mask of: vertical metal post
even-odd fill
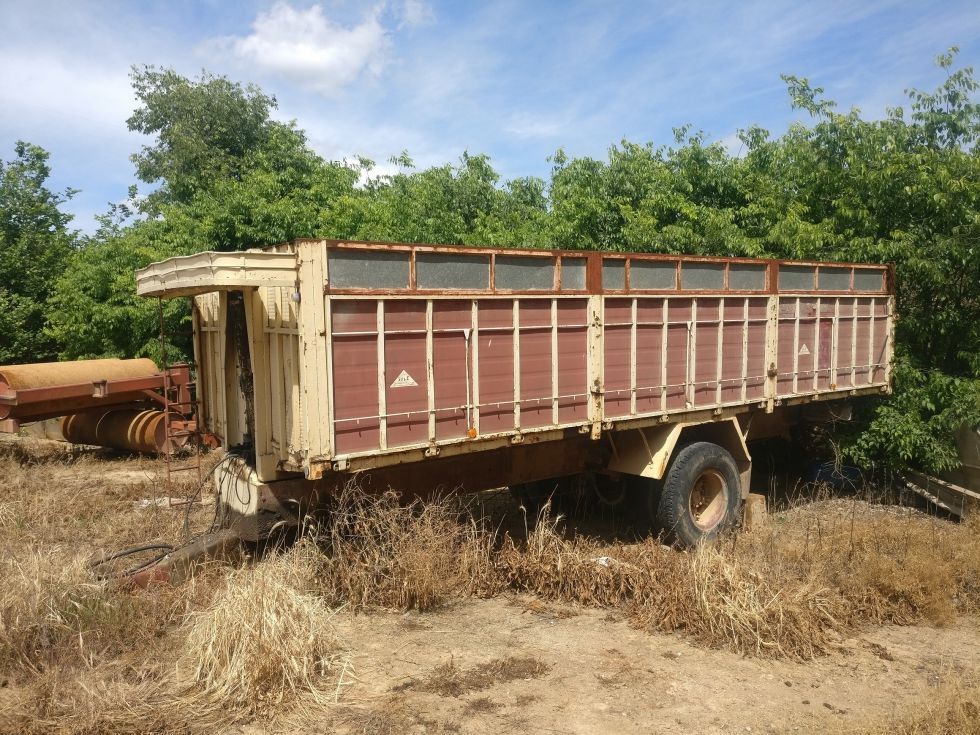
[[[780,297],[774,294],[769,296],[767,307],[765,359],[766,380],[765,387],[766,410],[769,414],[773,411],[778,392],[778,344]]]
[[[591,423],[590,437],[594,440],[598,440],[601,436],[601,432],[603,416],[603,392],[604,388],[603,373],[603,341],[602,337],[603,319],[603,296],[599,294],[593,294],[589,297],[588,330],[588,370],[587,375],[589,390],[589,403],[588,416]]]

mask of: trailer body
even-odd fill
[[[153,264],[137,273],[138,293],[151,297],[193,296],[195,347],[202,425],[229,447],[248,444],[254,452],[239,480],[260,488],[295,488],[297,477],[330,489],[361,470],[386,478],[446,485],[458,477],[473,484],[510,484],[540,472],[566,471],[580,455],[610,471],[662,478],[682,433],[690,426],[715,437],[742,464],[744,494],[750,460],[744,446],[754,416],[763,427],[785,408],[890,390],[894,318],[893,277],[888,266],[602,252],[527,250],[313,240],[300,240],[258,251],[198,254]],[[605,448],[598,461],[590,447]]]

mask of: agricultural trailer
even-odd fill
[[[748,440],[783,435],[797,422],[846,415],[848,398],[890,392],[894,336],[893,274],[889,266],[624,253],[467,247],[298,239],[260,250],[203,253],[157,262],[137,272],[137,292],[145,297],[191,297],[200,421],[232,454],[215,472],[220,506],[232,526],[245,540],[261,540],[276,524],[299,522],[304,512],[334,495],[354,478],[366,488],[422,495],[440,488],[472,491],[507,486],[527,489],[554,478],[593,476],[610,499],[624,480],[643,488],[650,519],[687,545],[737,522],[748,491],[752,463]]]

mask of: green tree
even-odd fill
[[[496,187],[499,177],[486,156],[474,156],[464,153],[457,165],[448,164],[419,171],[413,170],[413,163],[405,156],[392,160],[404,169],[392,175],[368,179],[362,191],[349,198],[347,204],[358,213],[352,234],[358,239],[459,244],[465,243],[483,218],[493,211],[498,195]]]
[[[276,101],[253,85],[244,87],[223,77],[204,72],[197,81],[189,80],[173,70],[145,66],[132,68],[130,77],[139,106],[127,121],[130,130],[155,137],[155,142],[132,156],[138,179],[146,183],[160,185],[143,201],[145,211],[156,213],[164,203],[189,203],[201,188],[211,182],[240,176],[244,157],[267,142],[276,124],[269,119],[270,111],[276,107]]]
[[[157,304],[136,296],[134,270],[162,258],[208,250],[244,249],[318,234],[323,229],[346,237],[351,217],[336,205],[352,193],[360,171],[356,167],[324,161],[309,148],[305,134],[294,125],[270,119],[276,101],[253,86],[244,87],[225,78],[205,73],[195,82],[170,71],[146,67],[132,71],[133,84],[140,105],[128,122],[132,130],[155,136],[155,141],[133,157],[139,179],[157,187],[141,200],[131,191],[143,218],[129,218],[130,213],[110,209],[96,235],[85,239],[72,262],[71,276],[60,279],[51,301],[49,334],[59,343],[63,360],[87,357],[159,354]],[[186,330],[189,311],[182,299],[166,305],[165,324],[170,334]],[[187,357],[191,348],[186,337],[176,340],[170,355]]]
[[[679,127],[668,146],[621,141],[602,158],[573,158],[558,150],[549,181],[526,177],[503,182],[487,156],[464,154],[458,162],[417,171],[406,152],[394,157],[397,174],[371,178],[372,162],[327,162],[313,152],[298,126],[271,120],[276,100],[257,88],[205,73],[195,81],[150,66],[132,71],[139,106],[129,121],[131,129],[154,137],[134,158],[139,180],[154,187],[139,206],[143,219],[106,219],[98,235],[86,239],[52,299],[50,334],[59,340],[65,357],[107,354],[153,354],[157,306],[134,296],[132,269],[169,255],[259,246],[305,236],[484,245],[603,249],[895,263],[897,276],[899,360],[895,396],[863,404],[861,430],[844,438],[846,450],[863,463],[912,464],[934,471],[950,465],[952,426],[979,419],[976,386],[980,363],[980,108],[975,100],[978,86],[971,68],[954,69],[955,48],[937,60],[946,77],[934,91],[909,90],[910,113],[894,108],[881,120],[868,120],[857,109],[843,113],[806,79],[784,76],[792,106],[811,116],[777,137],[756,126],[739,131],[742,149],[736,157],[689,126]],[[164,319],[173,327],[187,318],[182,306],[169,306]]]
[[[160,359],[158,302],[154,299],[137,297],[135,293],[135,270],[156,261],[181,253],[162,244],[158,233],[166,224],[156,220],[144,221],[122,227],[107,215],[102,218],[102,228],[75,253],[69,270],[59,279],[49,304],[50,333],[61,345],[60,358],[65,360],[104,357],[128,357],[145,356]],[[175,336],[189,328],[187,303],[182,298],[163,302],[166,331]],[[189,357],[189,342],[184,338],[171,343],[170,358]]]
[[[0,364],[44,361],[54,358],[57,346],[45,330],[47,320],[45,303],[51,292],[55,281],[63,272],[72,252],[75,234],[68,229],[72,217],[60,209],[75,193],[70,189],[60,193],[53,192],[45,185],[50,175],[49,153],[37,146],[19,140],[15,146],[15,158],[6,162],[0,161]]]

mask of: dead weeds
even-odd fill
[[[624,609],[634,625],[659,632],[682,632],[706,645],[757,656],[808,659],[830,652],[844,635],[870,624],[949,623],[959,615],[980,610],[980,536],[970,524],[953,524],[908,511],[902,515],[867,513],[867,504],[853,500],[851,515],[827,516],[793,513],[758,530],[739,534],[681,553],[649,539],[636,543],[606,544],[589,537],[568,538],[559,530],[559,519],[550,518],[547,505],[525,543],[506,537],[495,558],[497,570],[509,588],[555,601]]]
[[[177,662],[176,683],[196,685],[207,698],[247,710],[255,710],[282,703],[285,698],[307,693],[319,702],[336,700],[343,686],[349,663],[333,623],[334,611],[314,591],[314,554],[302,543],[288,552],[250,569],[240,569],[229,573],[211,603],[203,610],[189,614],[183,626],[183,648]]]
[[[355,607],[382,607],[406,610],[430,610],[453,599],[474,594],[492,594],[498,587],[492,564],[493,537],[474,518],[463,516],[458,503],[448,499],[402,504],[397,494],[390,492],[370,496],[351,484],[334,501],[327,526],[313,531],[312,536],[323,550],[318,569],[319,592],[331,602]]]
[[[384,700],[376,707],[345,707],[338,709],[331,722],[352,735],[401,735],[418,732],[428,735],[454,735],[463,731],[457,722],[427,717],[400,695],[395,695]],[[309,732],[314,724],[301,717],[288,723],[296,726],[293,732]]]
[[[912,703],[903,707],[903,711],[892,717],[837,730],[842,735],[977,735],[980,731],[980,678],[974,674],[969,676],[955,675],[944,677],[940,684],[926,695],[914,699]],[[821,732],[829,732],[825,727]]]
[[[501,683],[539,678],[547,673],[551,668],[545,663],[530,656],[513,656],[494,660],[465,669],[458,667],[453,659],[437,667],[423,679],[415,680],[400,685],[399,690],[404,691],[410,689],[421,692],[432,693],[445,697],[459,697],[472,692],[483,691]]]
[[[140,509],[134,501],[161,494],[148,460],[113,460],[112,472],[149,474],[147,481],[114,482],[104,459],[45,446],[0,449],[0,669],[10,685],[0,690],[0,730],[14,732],[188,732],[202,723],[244,719],[305,696],[322,703],[336,699],[346,675],[347,651],[331,623],[337,607],[430,610],[463,597],[520,593],[524,610],[560,617],[577,605],[608,608],[644,630],[682,633],[703,644],[755,656],[806,660],[831,652],[861,627],[886,623],[943,625],[980,610],[980,526],[955,524],[905,510],[879,512],[863,501],[836,501],[833,510],[806,506],[772,516],[769,525],[682,553],[650,539],[629,543],[568,534],[547,507],[526,537],[494,533],[494,522],[472,515],[453,498],[401,504],[393,493],[372,497],[349,487],[334,504],[331,520],[290,552],[237,571],[216,571],[185,585],[130,593],[94,579],[84,563],[95,555],[152,538],[176,539],[183,519],[181,513],[153,506]],[[548,665],[531,657],[510,657],[462,669],[453,659],[403,688],[459,698],[505,682],[545,676]],[[973,681],[947,684],[928,703],[890,730],[901,733],[976,732],[978,685]],[[423,724],[411,718],[351,720],[355,732],[387,732]],[[453,723],[435,723],[446,732]]]

